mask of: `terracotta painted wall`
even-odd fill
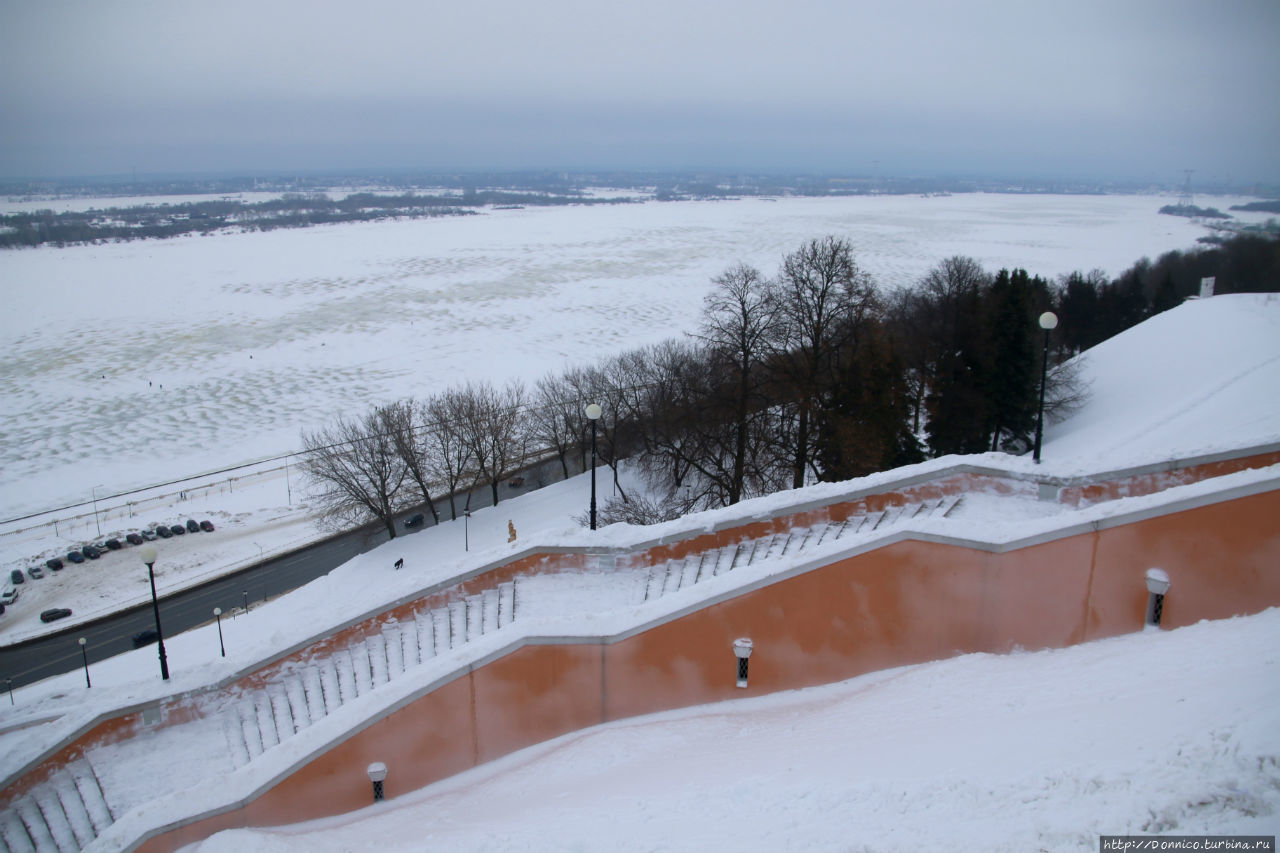
[[[389,764],[388,793],[391,798],[517,749],[601,722],[666,709],[836,681],[867,672],[979,651],[994,652],[1062,646],[1141,629],[1146,607],[1145,570],[1155,565],[1167,570],[1173,582],[1165,606],[1166,627],[1280,606],[1280,490],[999,553],[933,542],[905,541],[830,564],[715,604],[611,644],[530,645],[469,672],[371,725],[305,766],[242,809],[150,840],[143,851],[172,850],[226,826],[275,825],[367,806],[372,799],[364,768],[374,760]],[[755,641],[747,690],[736,688],[732,640],[743,635]]]

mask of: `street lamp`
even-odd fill
[[[219,607],[215,607],[213,610],[217,623],[220,644],[221,656],[225,658],[225,645],[223,641],[223,635],[220,622],[220,616],[223,610]]]
[[[590,529],[595,530],[597,526],[596,481],[596,444],[597,422],[603,412],[599,404],[591,403],[586,408],[585,413],[591,424],[591,487],[590,510]]]
[[[87,659],[86,645],[88,641],[83,636],[78,639],[78,643],[81,649],[86,681],[86,687],[91,689],[91,684]]]
[[[469,508],[464,508],[464,551],[469,551],[469,519],[471,516],[471,512]]]
[[[154,616],[158,645],[158,653],[162,678],[164,680],[169,680],[169,675],[166,652],[164,644],[154,578],[154,571],[153,567],[158,555],[157,549],[150,545],[144,545],[139,551],[139,558],[147,565],[149,576]]]
[[[1040,326],[1044,331],[1044,339],[1042,357],[1042,373],[1040,386],[1036,433],[1035,437],[1033,459],[1037,465],[1040,461],[1043,430],[1044,404],[1047,375],[1047,365],[1050,331],[1058,325],[1058,316],[1049,310],[1041,314],[1038,321]]]
[[[101,537],[101,531],[96,501],[96,488],[102,486],[99,484],[91,487],[91,491],[93,498],[93,503],[95,522],[97,528],[98,536]]]

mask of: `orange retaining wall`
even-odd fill
[[[227,827],[282,824],[359,809],[372,801],[365,767],[376,760],[388,763],[387,791],[391,798],[518,749],[602,722],[667,709],[832,682],[872,671],[969,653],[1059,647],[1142,629],[1146,606],[1145,569],[1165,568],[1173,582],[1164,606],[1164,627],[1259,611],[1280,602],[1280,489],[1001,552],[919,540],[904,540],[753,589],[617,641],[528,645],[473,669],[364,728],[240,808],[158,835],[137,848],[148,852],[173,850]],[[748,689],[737,689],[732,641],[743,635],[755,641]]]

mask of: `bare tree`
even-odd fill
[[[439,523],[439,516],[431,495],[430,481],[431,473],[428,457],[429,449],[425,409],[410,399],[397,402],[381,407],[377,411],[383,431],[390,437],[405,466],[410,479],[417,487],[418,493],[431,515],[434,523]]]
[[[561,465],[564,479],[569,479],[570,471],[567,460],[570,453],[577,445],[580,431],[578,426],[582,418],[580,411],[586,404],[576,399],[573,386],[565,377],[549,374],[537,381],[534,401],[528,413],[530,441],[541,447],[554,450]]]
[[[858,331],[877,303],[875,289],[868,275],[857,266],[849,241],[829,236],[808,241],[784,259],[777,283],[778,309],[782,332],[772,363],[780,381],[792,396],[795,414],[792,485],[797,488],[804,485],[807,468],[812,465],[813,425],[812,414],[823,385],[829,379],[839,350],[854,340]]]
[[[501,392],[487,382],[469,383],[463,390],[463,415],[460,425],[465,442],[481,476],[490,486],[494,507],[499,503],[499,482],[513,474],[524,463],[527,447],[527,436],[520,419],[527,395],[523,384],[512,380]]]
[[[422,421],[428,426],[425,442],[427,448],[426,465],[431,478],[443,485],[449,496],[451,517],[454,521],[458,516],[455,496],[465,482],[469,492],[479,477],[465,434],[466,402],[464,393],[457,389],[452,389],[432,397],[422,404]]]
[[[373,519],[381,522],[392,539],[396,534],[394,515],[403,504],[403,487],[408,477],[408,471],[390,436],[384,431],[379,411],[374,409],[359,419],[339,418],[332,426],[313,432],[302,432],[303,452],[301,466],[308,479],[317,486],[323,524],[334,527],[361,523]]]
[[[739,263],[713,279],[714,289],[706,296],[699,338],[706,345],[709,370],[717,380],[708,397],[708,407],[720,410],[712,413],[727,422],[731,458],[725,490],[725,504],[737,503],[744,495],[753,417],[767,407],[761,399],[760,368],[770,342],[778,333],[778,303],[773,290],[756,269]]]

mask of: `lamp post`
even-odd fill
[[[375,802],[383,801],[385,797],[384,783],[387,775],[387,768],[384,762],[374,762],[369,765],[367,769],[367,774],[372,784],[373,792],[373,798]]]
[[[1035,437],[1033,459],[1037,465],[1040,461],[1043,430],[1044,404],[1047,375],[1047,363],[1050,331],[1058,325],[1058,316],[1049,310],[1041,314],[1038,321],[1040,326],[1044,331],[1044,339],[1042,357],[1042,373],[1040,386],[1036,433]]]
[[[96,501],[96,488],[102,486],[99,484],[91,487],[91,491],[93,498],[93,503],[95,522],[97,528],[98,536],[101,537],[101,531]]]
[[[597,526],[596,479],[596,444],[597,422],[603,412],[599,404],[591,403],[586,408],[585,413],[591,424],[591,493],[589,518],[590,516],[590,529],[595,530]]]
[[[154,616],[158,645],[158,653],[162,678],[164,681],[169,679],[167,660],[162,631],[154,578],[154,564],[158,555],[157,549],[150,545],[144,545],[139,551],[139,555],[142,561],[147,565],[151,589]]]
[[[225,645],[223,639],[223,635],[220,622],[220,616],[223,610],[219,607],[214,607],[213,613],[217,622],[221,654],[221,656],[225,658]]]
[[[464,551],[469,551],[469,519],[471,516],[471,512],[469,508],[464,508]]]
[[[91,684],[88,665],[86,648],[87,642],[86,638],[82,636],[78,639],[78,643],[81,649],[87,688],[91,688]]]

